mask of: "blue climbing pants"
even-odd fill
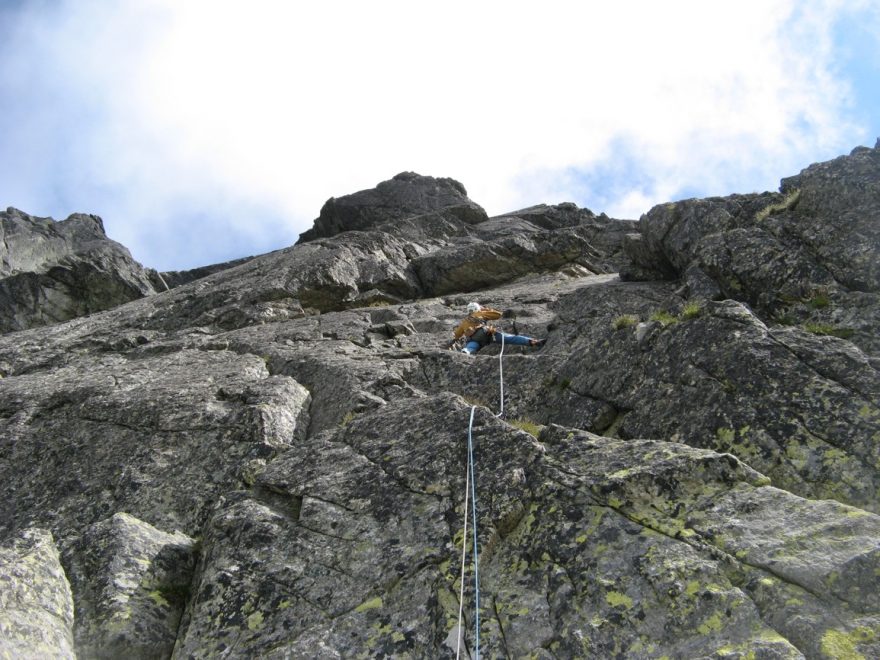
[[[520,335],[513,335],[496,331],[493,335],[493,341],[496,343],[502,343],[502,335],[504,344],[509,345],[530,345],[532,338]],[[483,347],[478,341],[469,341],[462,350],[463,353],[474,354]]]

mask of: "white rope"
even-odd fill
[[[155,272],[158,278],[165,287],[165,291],[170,291],[170,288],[161,274],[158,270],[153,271]]]
[[[475,604],[474,608],[475,632],[475,660],[480,660],[480,602],[479,569],[478,523],[476,506],[477,502],[476,488],[475,463],[473,455],[473,439],[472,435],[473,419],[476,407],[475,405],[472,410],[468,436],[469,467],[471,474],[471,502],[472,514],[473,546],[474,586],[474,596]]]
[[[463,616],[464,586],[466,563],[467,527],[469,493],[473,490],[473,513],[475,596],[476,600],[475,611],[475,648],[477,660],[479,660],[479,595],[478,540],[477,533],[475,475],[471,478],[473,472],[472,431],[476,406],[472,406],[468,432],[468,455],[466,479],[464,513],[464,521],[462,537],[462,552],[459,605],[457,632],[456,660],[460,658],[461,641],[463,634],[462,622]],[[500,410],[496,417],[502,417],[504,413],[504,392],[503,359],[505,344],[505,335],[501,331],[501,350],[499,354],[500,404]]]
[[[467,462],[464,510],[464,524],[462,536],[462,552],[459,607],[457,631],[457,638],[456,660],[460,657],[461,640],[463,635],[462,621],[463,615],[464,587],[465,581],[466,556],[467,536],[467,524],[469,512],[468,508],[470,489],[470,482],[471,466],[469,453],[469,458]],[[469,430],[469,434],[472,426],[476,406],[472,406]]]
[[[502,347],[499,356],[500,393],[500,411],[495,417],[503,417],[504,411],[504,389],[503,366],[503,359],[505,344],[505,336],[503,332],[501,332],[501,340]]]

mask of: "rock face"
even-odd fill
[[[640,233],[624,243],[636,267],[621,272],[631,280],[652,276],[684,278],[689,295],[700,298],[729,298],[743,301],[776,323],[787,325],[806,324],[819,334],[842,336],[875,354],[880,350],[877,312],[880,307],[880,266],[876,260],[880,236],[880,149],[859,147],[846,157],[811,166],[799,174],[782,180],[781,192],[687,201],[657,206],[640,220]]]
[[[31,216],[12,208],[0,213],[0,334],[66,320],[111,308],[154,292],[148,273],[133,259],[126,248],[107,238],[101,219],[93,215],[75,214],[60,222]]]
[[[0,579],[4,585],[0,653],[13,656],[122,657],[412,657],[476,657],[478,614],[480,657],[872,658],[880,654],[880,352],[871,322],[877,315],[877,213],[880,149],[862,149],[784,180],[781,192],[687,201],[654,208],[637,223],[594,214],[571,204],[541,205],[489,219],[456,181],[406,174],[328,204],[297,246],[176,280],[171,289],[86,317],[0,337],[0,481],[7,506],[0,515]],[[474,357],[442,349],[470,299],[504,309],[503,330],[549,338],[542,349],[491,345]],[[465,504],[467,448],[471,415],[476,501]],[[462,527],[469,509],[476,509],[479,592],[471,559],[473,526]]]
[[[0,380],[4,425],[12,442],[4,444],[4,462],[1,468],[4,499],[16,506],[0,523],[3,529],[14,529],[19,523],[36,521],[57,531],[56,537],[63,550],[76,537],[67,535],[122,510],[167,530],[197,531],[208,513],[207,506],[226,489],[239,483],[242,469],[252,461],[266,460],[303,435],[308,423],[308,391],[288,377],[270,376],[261,357],[225,351],[183,350],[166,355],[144,356],[135,360],[112,354],[41,373]]]

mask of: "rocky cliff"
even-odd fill
[[[154,292],[149,272],[133,260],[128,250],[121,245],[107,238],[101,219],[93,215],[75,214],[60,222],[31,216],[9,207],[5,212],[0,212],[0,334],[58,322],[108,309]]]
[[[17,320],[0,339],[0,483],[6,505],[0,518],[0,652],[7,657],[151,658],[262,657],[272,658],[447,657],[476,655],[477,613],[481,657],[871,658],[880,655],[880,349],[876,331],[880,302],[880,143],[783,179],[780,192],[683,201],[657,206],[637,222],[610,218],[570,204],[541,205],[490,219],[457,181],[404,173],[371,189],[329,201],[297,246],[172,279],[170,289],[141,287],[127,304],[40,328]],[[470,299],[504,309],[504,330],[549,338],[544,348],[489,346],[474,357],[443,349]],[[470,553],[471,529],[463,535],[469,421],[472,414],[479,558],[479,612],[471,564],[465,577],[462,627],[458,627],[462,545]],[[4,318],[61,320],[4,292]],[[3,267],[12,272],[31,248],[7,241]]]

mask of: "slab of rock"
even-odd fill
[[[499,285],[531,273],[556,270],[570,264],[577,264],[589,250],[589,243],[574,230],[557,230],[528,235],[520,234],[488,241],[484,241],[437,250],[414,260],[413,267],[427,295],[441,295],[453,292],[466,292]]]
[[[186,350],[132,361],[118,355],[93,356],[54,371],[0,379],[0,435],[3,439],[0,487],[9,506],[0,518],[0,529],[4,532],[35,524],[51,528],[62,549],[89,525],[123,510],[162,529],[197,535],[217,495],[242,483],[242,469],[250,460],[270,458],[306,435],[309,394],[289,377],[269,375],[262,358],[219,351]]]
[[[160,273],[151,270],[151,280],[156,290],[160,292],[171,289],[207,276],[219,272],[229,269],[247,262],[255,257],[251,256],[230,261],[196,268],[184,271],[168,271]]]
[[[668,637],[669,623],[654,620],[657,610],[682,622],[693,616],[688,625],[703,635],[696,639],[679,639],[662,653],[683,657],[722,656],[754,653],[774,657],[835,657],[834,648],[869,657],[877,654],[878,605],[876,601],[876,567],[880,557],[879,516],[834,502],[805,500],[769,486],[769,480],[727,454],[683,449],[675,444],[646,441],[619,442],[553,427],[540,437],[548,446],[548,461],[565,471],[564,486],[572,489],[584,477],[599,502],[666,539],[675,539],[697,554],[690,562],[661,542],[633,563],[636,571],[612,570],[607,562],[628,561],[629,547],[620,555],[603,555],[596,575],[629,575],[613,586],[619,595],[605,599],[635,627],[637,649],[651,653],[650,644]],[[646,604],[645,594],[631,591],[640,581],[659,600],[656,610]],[[627,545],[639,543],[630,536]],[[686,565],[690,576],[680,573]]]
[[[772,478],[775,484],[803,496],[831,498],[877,511],[877,490],[880,485],[880,455],[874,438],[880,430],[880,412],[876,405],[880,391],[880,375],[866,356],[848,342],[788,328],[770,329],[743,305],[731,301],[707,304],[692,318],[670,313],[651,319],[674,301],[648,297],[635,288],[625,293],[626,285],[586,288],[562,300],[556,308],[562,317],[574,320],[580,329],[571,333],[578,337],[554,372],[556,386],[580,395],[609,402],[615,411],[613,434],[623,437],[660,437],[732,453]],[[625,313],[648,324],[648,329],[616,324]],[[602,309],[613,300],[623,304],[616,311]],[[574,396],[568,405],[577,409],[580,399]],[[525,382],[514,391],[529,392]],[[526,409],[537,412],[537,404]]]
[[[783,195],[797,198],[789,215],[795,215],[801,222],[792,222],[792,217],[782,217],[782,229],[795,234],[831,273],[836,281],[850,290],[880,292],[880,264],[876,258],[880,239],[880,139],[874,148],[858,147],[849,154],[827,162],[812,165],[797,175],[782,179],[780,190]]]

